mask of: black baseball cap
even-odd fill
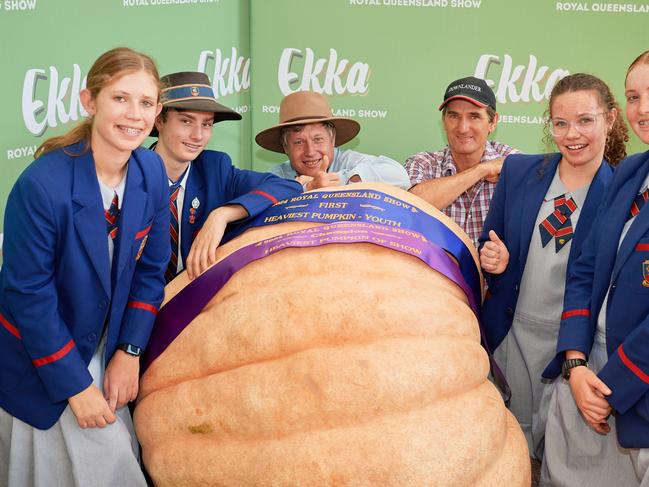
[[[494,92],[483,79],[471,76],[456,80],[449,84],[444,95],[444,102],[438,107],[441,111],[450,101],[457,99],[465,100],[483,108],[490,107],[496,111],[496,98]]]

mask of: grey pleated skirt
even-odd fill
[[[75,486],[84,487],[147,486],[138,461],[138,447],[128,407],[117,410],[117,421],[104,428],[81,429],[69,405],[56,424],[48,430],[39,430],[15,418],[0,408],[0,487],[28,487]],[[96,386],[102,389],[104,368],[103,364],[104,346],[103,340],[88,367]]]

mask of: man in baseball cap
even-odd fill
[[[216,101],[208,76],[199,72],[180,72],[161,77],[162,86],[161,99],[163,107],[151,135],[159,139],[151,148],[161,156],[168,176],[170,189],[170,235],[172,251],[166,275],[167,282],[186,267],[190,278],[196,277],[215,261],[215,252],[229,224],[258,214],[279,200],[291,197],[302,192],[300,184],[270,174],[238,169],[234,167],[227,153],[206,149],[212,135],[214,124],[226,120],[241,120],[241,115]]]
[[[398,186],[406,189],[410,186],[407,174],[401,164],[385,156],[375,156],[337,147],[353,139],[361,129],[359,123],[349,118],[333,116],[327,98],[318,92],[302,91],[287,95],[280,104],[279,123],[260,132],[256,137],[257,144],[266,149],[287,155],[289,160],[272,168],[270,172],[285,178],[297,179],[308,190],[329,186],[343,185],[355,182],[382,182]]]
[[[498,119],[495,94],[484,80],[472,76],[456,80],[448,85],[442,102],[438,109],[442,111],[442,120],[448,143],[446,147],[438,151],[420,152],[407,159],[405,165],[412,185],[410,191],[437,207],[454,220],[469,236],[477,247],[478,242],[504,158],[519,151],[507,145],[488,140],[488,136],[496,129]]]

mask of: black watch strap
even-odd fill
[[[142,350],[140,347],[130,344],[124,343],[122,343],[117,345],[117,349],[121,350],[125,352],[130,355],[136,356],[138,357],[142,355]]]
[[[584,366],[588,367],[588,363],[585,359],[577,358],[575,359],[567,359],[563,362],[562,369],[562,376],[565,380],[569,380],[570,376],[570,370],[575,367]]]

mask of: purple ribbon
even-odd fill
[[[303,248],[338,243],[370,243],[415,256],[459,286],[465,294],[470,306],[479,319],[478,304],[471,289],[465,281],[457,263],[438,245],[430,242],[418,232],[369,223],[351,222],[341,222],[301,230],[273,237],[241,248],[231,254],[191,282],[160,309],[152,335],[143,358],[142,373],[171,343],[202,310],[233,274],[248,264],[286,248]]]
[[[290,221],[310,221],[320,223],[333,223],[339,221],[373,223],[413,230],[423,235],[430,241],[437,244],[456,258],[465,280],[473,290],[475,301],[481,301],[481,287],[480,274],[470,250],[461,238],[448,228],[446,224],[410,203],[380,191],[367,189],[350,188],[324,192],[308,192],[279,202],[257,216],[229,230],[223,239],[223,243],[236,237],[248,228]]]

